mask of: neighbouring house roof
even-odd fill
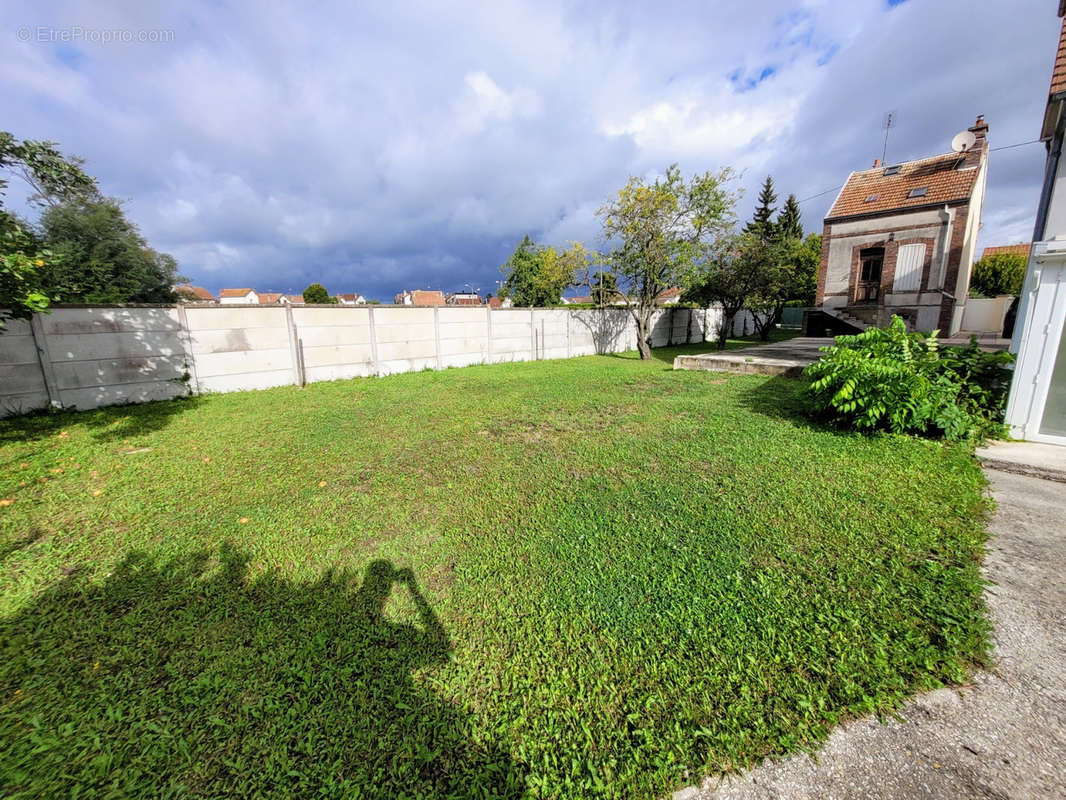
[[[343,300],[349,302],[358,302],[358,300],[362,298],[362,295],[358,293],[340,293],[335,296],[340,300]]]
[[[493,297],[489,299],[488,303],[491,308],[501,308],[503,304],[502,298],[497,297]]]
[[[1059,42],[1050,85],[1049,96],[1053,96],[1066,91],[1066,17],[1064,17],[1060,27],[1060,33]],[[1062,8],[1058,13],[1062,16]]]
[[[661,302],[675,298],[679,298],[683,291],[680,287],[675,286],[664,290],[658,294],[655,298],[657,302]]]
[[[189,296],[193,296],[200,300],[211,301],[215,299],[213,295],[206,288],[198,286],[192,286],[187,284],[173,287],[175,292]]]
[[[980,258],[984,258],[991,255],[1002,254],[1017,254],[1029,258],[1031,247],[1031,243],[1023,243],[1013,245],[985,247]]]
[[[1059,2],[1058,15],[1062,19],[1059,25],[1059,41],[1052,73],[1047,104],[1044,115],[1041,133],[1041,139],[1050,140],[1055,134],[1062,105],[1062,101],[1066,98],[1066,2]]]
[[[977,167],[959,169],[966,161],[961,153],[951,153],[894,165],[882,165],[869,169],[852,173],[825,219],[876,214],[919,207],[964,201],[970,199],[980,171]],[[910,196],[913,190],[920,190],[915,196]]]
[[[278,302],[283,296],[281,293],[260,293],[257,295],[259,304],[273,304]]]
[[[412,297],[412,304],[416,306],[430,306],[445,305],[445,298],[441,291],[415,290],[410,293]]]
[[[572,304],[591,304],[594,302],[591,295],[586,295],[584,296],[575,296],[567,299]]]
[[[219,296],[221,298],[230,298],[243,297],[254,291],[249,288],[225,288],[220,291]]]
[[[291,294],[289,295],[285,295],[286,299],[291,303],[297,303],[302,304],[305,302],[302,295],[295,295]]]

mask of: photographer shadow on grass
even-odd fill
[[[310,583],[295,583],[273,572],[249,578],[247,556],[229,545],[219,551],[164,563],[133,553],[102,581],[74,572],[27,607],[0,619],[0,773],[8,790],[33,797],[81,794],[308,797],[458,796],[515,797],[522,793],[524,772],[475,723],[419,682],[424,673],[449,668],[450,639],[408,570],[397,570],[386,560],[370,563],[357,589],[350,573],[329,573]],[[395,592],[408,592],[417,624],[387,620],[384,607]]]

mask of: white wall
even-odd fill
[[[975,332],[994,332],[1001,336],[1007,311],[1014,299],[1013,294],[991,298],[968,298],[962,311],[961,330]]]
[[[266,306],[226,305],[167,307],[59,307],[28,322],[11,320],[0,337],[0,415],[17,414],[52,405],[82,409],[167,398],[192,393],[236,391],[302,383],[489,363],[563,358],[636,349],[636,325],[627,309],[489,309],[484,307]],[[717,308],[699,310],[674,308],[655,311],[650,338],[654,347],[715,339],[722,311]],[[754,332],[750,314],[744,311],[734,320],[733,336]]]

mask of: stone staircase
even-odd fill
[[[826,314],[854,328],[859,332],[867,330],[870,327],[871,323],[850,314],[846,311],[842,309],[833,309],[823,307],[821,310]]]

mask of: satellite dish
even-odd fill
[[[957,134],[952,141],[952,150],[955,152],[964,152],[970,150],[976,142],[975,134],[968,130],[964,130]]]

